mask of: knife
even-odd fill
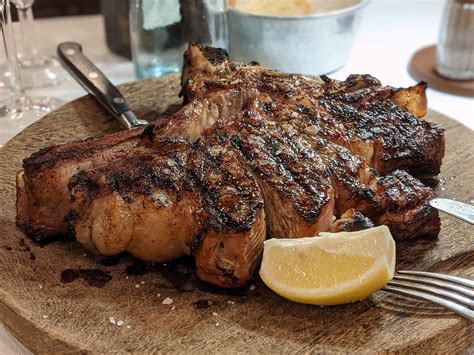
[[[457,201],[449,199],[441,198],[434,198],[429,202],[431,206],[437,209],[460,219],[471,224],[474,224],[474,206]]]
[[[90,94],[127,129],[145,125],[150,122],[137,118],[130,108],[125,99],[116,86],[111,83],[99,68],[96,67],[93,62],[83,54],[81,44],[74,42],[65,42],[58,45],[57,49],[57,53],[63,66],[89,94]]]

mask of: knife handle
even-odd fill
[[[430,201],[431,206],[437,209],[460,219],[471,224],[474,224],[474,206],[457,201],[449,199],[441,198],[436,198]]]
[[[148,122],[143,120],[138,120],[131,110],[128,104],[116,86],[111,83],[99,68],[97,68],[93,62],[83,54],[81,44],[73,42],[65,42],[58,45],[57,49],[57,53],[64,67],[88,93],[92,95],[98,102],[127,128],[148,124]]]

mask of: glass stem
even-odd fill
[[[10,73],[9,77],[11,88],[10,92],[12,101],[17,102],[25,98],[25,94],[21,82],[17,57],[17,53],[16,48],[11,17],[10,0],[2,0],[1,17],[1,27],[4,45],[4,47]]]
[[[33,63],[36,57],[38,52],[36,48],[36,41],[34,27],[34,23],[32,7],[28,6],[29,7],[17,7],[20,28],[21,40],[21,44],[19,47],[21,48],[21,52],[17,53],[19,58],[22,63],[29,64]]]

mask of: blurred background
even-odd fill
[[[34,13],[36,18],[54,17],[61,16],[70,16],[85,15],[96,14],[100,12],[100,0],[66,0],[68,1],[60,0],[36,0],[34,6]],[[121,0],[117,0],[114,2],[122,2]]]

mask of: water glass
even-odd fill
[[[227,34],[225,8],[225,0],[130,0],[130,29],[132,56],[137,78],[141,79],[149,77],[155,77],[170,73],[180,72],[182,67],[182,57],[188,43],[199,43],[216,47],[227,48]]]

